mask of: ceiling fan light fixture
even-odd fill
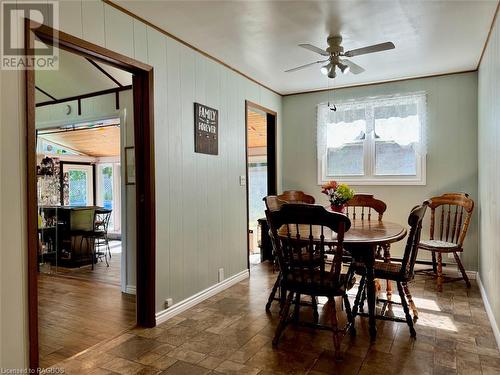
[[[350,70],[350,67],[347,65],[340,63],[339,62],[338,66],[341,71],[343,74],[347,74]]]
[[[325,75],[329,74],[330,71],[332,67],[332,65],[333,64],[329,63],[326,65],[322,66],[320,70],[323,75]]]

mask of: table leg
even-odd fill
[[[367,296],[369,319],[369,330],[371,339],[375,340],[377,332],[376,326],[375,309],[375,293],[374,270],[374,266],[376,250],[376,245],[366,252],[365,262],[367,282]]]

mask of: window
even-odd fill
[[[332,111],[326,103],[320,104],[318,108],[317,140],[318,144],[318,184],[332,179],[358,185],[380,185],[384,184],[403,185],[425,185],[425,116],[426,106],[425,93],[415,93],[408,95],[372,98],[358,101],[352,101],[336,104],[337,111]]]

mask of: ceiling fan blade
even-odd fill
[[[342,60],[339,61],[349,67],[349,71],[353,73],[354,74],[359,74],[365,71],[365,69],[351,61],[346,59]]]
[[[348,51],[344,53],[344,56],[349,57],[351,57],[366,54],[383,51],[393,49],[395,48],[395,45],[391,42],[384,42],[386,43],[382,43],[369,46],[361,48]]]
[[[292,72],[303,69],[316,64],[323,63],[329,60],[327,59],[325,60],[316,61],[311,63],[306,64],[290,69],[289,69],[284,72]]]
[[[310,44],[299,44],[300,47],[304,48],[317,53],[324,56],[328,56],[330,55],[329,52],[326,51],[320,48]]]

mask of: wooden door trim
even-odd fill
[[[91,59],[117,67],[133,74],[134,131],[136,170],[136,201],[137,211],[136,266],[137,278],[136,293],[137,325],[145,327],[154,327],[156,323],[155,318],[155,247],[156,230],[155,213],[154,129],[154,104],[153,67],[68,34],[26,19],[25,24],[25,54],[32,57],[35,36],[47,43]],[[39,366],[38,327],[38,307],[37,234],[38,219],[37,208],[36,144],[35,83],[35,71],[27,69],[26,74],[25,89],[26,111],[26,135],[27,157],[26,161],[27,193],[28,292],[29,346],[29,363],[31,368],[36,370]]]
[[[250,254],[250,244],[248,232],[249,224],[249,188],[248,181],[249,183],[248,164],[248,113],[249,109],[256,109],[266,113],[266,128],[269,127],[269,115],[273,116],[274,120],[271,125],[274,129],[274,140],[273,144],[267,144],[268,156],[271,150],[274,155],[274,166],[272,166],[274,186],[273,187],[276,193],[277,191],[277,126],[277,112],[271,110],[261,105],[245,99],[245,158],[246,166],[245,164],[246,186],[246,229],[247,251],[247,268],[250,269],[250,262],[249,258]]]

